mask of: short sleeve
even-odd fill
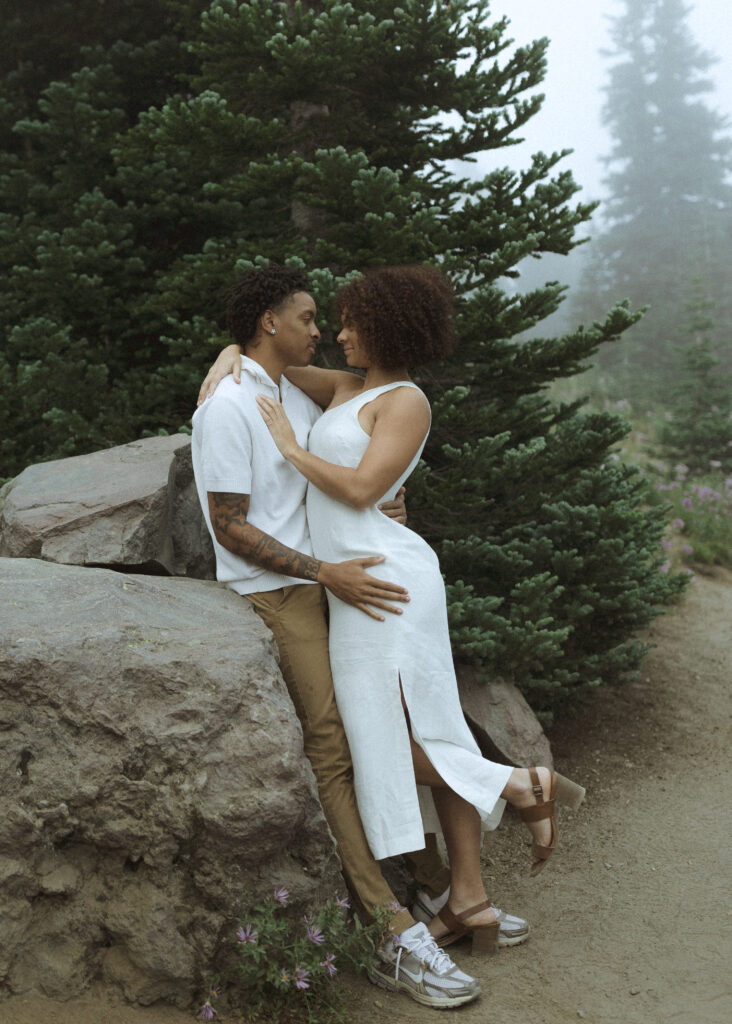
[[[214,394],[202,425],[201,458],[205,491],[247,494],[251,494],[252,476],[252,458],[253,450],[251,428],[241,404],[229,400],[223,395],[218,399]]]

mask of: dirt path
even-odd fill
[[[649,638],[658,645],[647,657],[640,680],[620,690],[602,691],[550,734],[558,767],[588,787],[588,798],[577,814],[563,814],[559,849],[544,873],[534,880],[522,871],[529,858],[525,829],[512,817],[486,843],[485,873],[499,907],[530,919],[533,931],[529,943],[487,959],[474,959],[458,946],[454,958],[482,981],[484,997],[448,1018],[460,1023],[565,1024],[583,1019],[588,1024],[725,1024],[732,1019],[730,860],[729,684],[732,677],[732,573],[716,570],[713,576],[698,576],[684,604],[654,622]],[[193,1017],[168,1008],[135,1009],[111,1006],[97,994],[63,1005],[48,1000],[15,998],[0,1005],[0,1024],[190,1024]],[[357,1024],[415,1024],[431,1019],[431,1013],[402,996],[392,996],[357,978],[352,984]]]

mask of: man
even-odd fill
[[[355,800],[350,753],[336,706],[329,666],[324,586],[345,601],[376,617],[399,612],[398,603],[409,597],[402,587],[372,577],[366,570],[383,560],[378,554],[333,565],[313,558],[304,508],[306,481],[278,453],[255,404],[256,393],[268,394],[282,402],[301,444],[306,445],[309,431],[321,411],[281,375],[286,366],[307,366],[319,339],[315,306],[304,275],[284,267],[247,271],[231,292],[227,310],[230,331],[244,351],[240,386],[231,377],[223,381],[212,398],[199,407],[193,419],[193,464],[199,496],[216,553],[218,578],[248,600],[275,635],[280,655],[280,666],[303,728],[304,745],[318,784],[323,809],[334,836],[346,880],[360,912],[370,920],[375,907],[396,903],[366,843]],[[481,993],[477,982],[459,970],[437,946],[425,927],[401,907],[392,919],[392,932],[401,938],[387,940],[372,979],[388,989],[403,990],[425,1006],[456,1006],[474,999]],[[433,840],[425,853],[412,859],[426,904],[449,885],[449,873],[438,859]]]

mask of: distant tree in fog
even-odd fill
[[[596,319],[611,302],[628,297],[634,306],[649,305],[648,313],[617,347],[600,353],[600,364],[615,373],[624,387],[647,389],[662,397],[679,368],[678,345],[685,331],[695,281],[702,281],[719,331],[717,343],[728,337],[732,321],[732,290],[728,287],[732,252],[732,188],[726,183],[732,144],[724,134],[727,124],[702,98],[713,88],[705,74],[715,59],[695,44],[686,21],[690,8],[681,0],[625,0],[625,11],[613,20],[614,63],[610,70],[604,119],[615,143],[607,159],[609,198],[604,206],[601,227],[589,251],[588,266],[576,295],[575,312],[583,319]]]

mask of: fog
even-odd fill
[[[610,149],[610,139],[601,124],[602,88],[611,59],[600,54],[600,50],[610,48],[608,17],[616,16],[626,9],[621,0],[497,0],[491,6],[492,18],[507,15],[511,22],[508,35],[521,45],[546,35],[551,41],[548,53],[548,74],[540,91],[547,96],[542,110],[526,127],[524,144],[501,151],[499,159],[515,168],[526,167],[530,153],[571,148],[575,152],[560,166],[571,168],[578,183],[583,186],[582,199],[601,198],[604,192],[602,182],[605,171],[600,159]],[[730,0],[692,0],[687,21],[696,42],[719,59],[708,72],[716,90],[701,96],[706,105],[729,117],[732,112],[732,33],[729,27]],[[478,165],[485,170],[495,164],[496,154],[490,154],[490,165]]]

